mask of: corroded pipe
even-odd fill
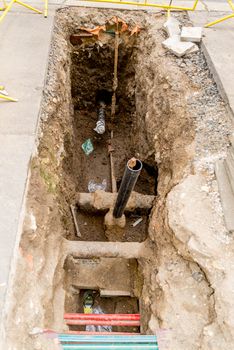
[[[107,192],[100,190],[95,191],[97,192],[91,193],[78,193],[76,201],[79,207],[86,210],[91,211],[105,211],[113,207],[117,197],[117,193],[113,193]],[[152,208],[155,197],[154,195],[144,195],[136,192],[132,192],[126,206],[126,210],[130,211],[134,211],[136,208],[140,209],[144,209],[148,210]]]

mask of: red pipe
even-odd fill
[[[67,325],[101,325],[120,326],[140,326],[140,321],[138,320],[110,320],[106,321],[101,319],[100,320],[96,319],[97,320],[71,320],[70,319],[66,320],[66,322]]]
[[[72,313],[65,313],[64,315],[64,319],[75,320],[106,320],[104,321],[111,320],[136,320],[134,321],[140,320],[140,314],[90,314]]]
[[[63,334],[67,334],[88,335],[125,335],[123,336],[141,335],[140,333],[136,333],[132,332],[133,333],[123,332],[100,332],[84,331],[68,331],[63,333]]]
[[[124,335],[128,336],[135,335],[141,335],[141,333],[129,332],[103,332],[81,331],[65,331],[61,333],[63,334],[67,334],[82,335]],[[50,329],[44,329],[43,328],[42,333],[48,333],[57,334],[58,332],[54,330]],[[41,332],[37,333],[40,334],[40,333]]]

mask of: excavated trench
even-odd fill
[[[111,122],[111,100],[113,80],[114,58],[114,43],[113,33],[106,35],[105,40],[109,43],[102,46],[98,41],[91,43],[83,38],[83,44],[75,46],[72,54],[71,83],[71,89],[74,107],[74,118],[73,122],[74,138],[74,143],[71,150],[69,146],[65,151],[72,156],[66,159],[66,166],[71,170],[76,193],[81,192],[87,192],[90,181],[101,185],[104,180],[106,192],[111,192],[111,177],[110,158],[108,150],[112,131],[114,136],[111,145],[113,150],[115,175],[118,189],[122,178],[127,161],[134,156],[138,156],[138,146],[134,136],[137,126],[136,109],[134,95],[130,97],[126,86],[135,84],[135,78],[133,48],[134,39],[128,37],[120,42],[118,62],[118,87],[116,95],[116,114]],[[70,232],[67,238],[73,240],[104,241],[108,240],[105,234],[104,219],[107,209],[96,211],[91,213],[78,205],[77,218],[81,238]],[[122,241],[144,241],[147,236],[149,209],[136,209],[131,212],[126,212],[127,221]],[[135,187],[136,192],[148,195],[155,195],[157,191],[157,166],[152,156],[143,160],[143,168]],[[105,103],[106,132],[101,136],[94,131],[97,120],[98,102],[101,98]],[[87,156],[82,150],[82,144],[88,139],[92,140],[94,151]],[[138,217],[143,219],[139,225],[133,226]]]
[[[172,165],[173,160],[170,155],[174,133],[170,130],[173,125],[176,114],[170,102],[166,85],[167,77],[161,75],[159,67],[154,74],[149,65],[144,76],[140,68],[145,58],[143,51],[148,48],[143,46],[148,34],[145,27],[139,33],[133,29],[143,24],[139,14],[132,17],[125,14],[125,20],[130,29],[120,35],[118,51],[118,86],[116,92],[116,103],[114,119],[111,114],[115,43],[114,23],[108,12],[96,23],[89,19],[74,26],[63,21],[66,17],[60,17],[55,26],[54,45],[54,52],[51,58],[45,92],[46,96],[42,110],[41,134],[38,145],[38,155],[32,159],[31,176],[27,200],[27,213],[20,245],[22,258],[18,266],[18,281],[23,277],[26,271],[31,271],[27,276],[27,294],[22,286],[16,290],[21,298],[20,306],[16,304],[12,311],[22,310],[26,294],[36,306],[36,322],[45,328],[64,329],[63,313],[84,312],[84,296],[87,291],[91,291],[94,299],[94,310],[105,313],[141,313],[141,327],[112,327],[112,331],[146,332],[151,314],[149,304],[146,300],[150,297],[150,289],[146,286],[150,283],[150,270],[155,271],[157,264],[151,260],[156,248],[149,236],[151,215],[151,209],[158,193],[161,172],[161,193],[168,191],[173,171],[178,176],[177,168]],[[119,189],[127,161],[134,156],[142,161],[143,168],[134,189],[139,195],[152,197],[151,206],[138,208],[138,202],[131,208],[125,210],[126,224],[120,236],[114,234],[107,236],[104,223],[108,208],[79,205],[79,193],[89,193],[89,183],[105,184],[104,190],[107,194],[112,192],[109,146],[111,140],[117,189]],[[105,133],[101,135],[94,130],[96,125],[100,98],[105,104]],[[107,31],[97,35],[84,34],[83,24],[86,28],[95,24],[103,25],[108,20]],[[154,146],[156,138],[154,131],[159,124],[156,134],[163,144],[161,159],[157,161]],[[88,138],[92,142],[93,150],[88,156],[81,147]],[[29,314],[24,316],[29,320],[22,327],[22,333],[32,328]],[[26,336],[17,340],[26,350],[28,341]],[[67,329],[85,331],[85,326],[70,325]],[[159,92],[155,106],[152,95],[155,87]],[[154,111],[150,118],[148,106],[151,102]],[[185,118],[185,110],[181,116],[182,105],[179,109],[181,119]],[[116,241],[129,246],[116,246]],[[175,135],[178,141],[180,137],[177,130]],[[154,76],[158,80],[157,84],[153,83]],[[112,246],[104,246],[109,243],[113,241]],[[143,244],[136,247],[130,244]],[[171,127],[167,127],[167,123],[172,123]],[[153,44],[149,40],[148,47]],[[185,139],[191,137],[185,134]],[[38,290],[33,287],[36,283]],[[72,215],[71,204],[74,210]],[[99,241],[102,245],[96,246]]]
[[[73,184],[76,198],[79,193],[95,192],[95,188],[90,190],[89,184],[104,184],[104,190],[107,194],[104,200],[112,190],[111,171],[109,147],[111,142],[117,190],[119,189],[126,164],[130,158],[139,156],[139,146],[134,136],[136,132],[137,124],[135,97],[133,90],[129,91],[128,87],[135,88],[134,50],[133,46],[136,42],[136,36],[131,37],[131,32],[119,37],[117,72],[118,70],[118,87],[116,93],[115,117],[111,116],[112,94],[115,47],[115,37],[112,24],[107,32],[102,33],[102,39],[86,37],[82,32],[73,45],[71,55],[71,92],[74,111],[72,124],[73,130],[73,144],[68,143],[64,150],[68,156],[64,163],[64,171],[70,174],[70,179]],[[70,254],[64,263],[65,277],[64,288],[66,292],[65,305],[65,312],[83,312],[84,294],[90,290],[94,298],[94,309],[108,314],[123,313],[133,314],[140,312],[139,303],[142,287],[142,276],[136,259],[107,258],[98,256],[94,259],[79,259],[78,253],[75,259]],[[73,221],[78,225],[78,232],[75,224],[65,238],[73,241],[91,241],[94,246],[96,241],[144,242],[148,235],[148,227],[151,208],[135,208],[125,211],[126,223],[120,237],[113,232],[107,236],[105,224],[105,217],[109,210],[104,206],[100,208],[85,206],[81,200],[74,207]],[[153,157],[143,158],[143,167],[134,190],[140,194],[155,196],[157,192],[157,181],[158,169]],[[99,134],[94,130],[97,121],[99,108],[99,101],[105,102],[105,134]],[[82,145],[87,139],[91,140],[94,149],[88,156],[82,149]],[[112,327],[112,331],[139,332],[138,327]],[[70,330],[85,331],[85,326],[71,325]],[[70,41],[74,41],[73,34]]]
[[[14,349],[52,349],[47,337],[38,337],[38,329],[68,330],[63,319],[64,313],[84,312],[84,294],[91,290],[94,300],[94,308],[105,313],[141,313],[141,328],[133,327],[127,331],[151,334],[160,332],[160,328],[174,329],[173,348],[183,350],[200,349],[203,328],[214,319],[214,303],[209,281],[197,262],[175,236],[168,221],[168,210],[167,197],[171,190],[185,178],[194,174],[194,118],[201,113],[194,108],[195,100],[203,96],[203,86],[191,81],[189,74],[185,74],[172,56],[166,54],[160,43],[165,38],[162,29],[164,17],[143,12],[66,8],[57,12],[39,126],[37,151],[31,162],[31,171],[25,205],[25,215],[19,253],[11,296],[6,318],[6,328],[9,349],[14,345]],[[126,207],[126,225],[117,236],[114,230],[110,236],[105,225],[105,217],[113,203],[110,158],[110,139],[117,185],[119,189],[127,161],[134,156],[143,162],[143,168],[134,190],[138,196],[131,207]],[[118,55],[118,86],[116,92],[115,117],[111,115],[115,44],[115,32],[116,16],[122,19]],[[105,134],[99,134],[95,131],[100,99],[105,102]],[[89,138],[92,142],[93,150],[88,156],[82,147]],[[89,192],[90,184],[104,184],[104,191]],[[152,199],[148,206],[138,204],[146,197]],[[84,326],[70,325],[70,330],[85,330]],[[114,327],[112,331],[126,331],[125,327]],[[96,193],[101,193],[101,201],[97,202]],[[193,292],[192,302],[190,296]]]

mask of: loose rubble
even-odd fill
[[[162,42],[163,47],[178,57],[182,57],[186,54],[191,54],[195,53],[199,51],[199,47],[195,43],[201,42],[202,34],[202,27],[182,27],[182,31],[180,28],[180,22],[175,18],[170,16],[164,24],[163,27],[167,34],[169,38]]]

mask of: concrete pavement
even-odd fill
[[[231,111],[234,115],[234,66],[234,18],[225,21],[209,28],[204,28],[204,37],[202,43],[203,50],[221,94],[225,101],[229,104]],[[197,12],[189,13],[189,17],[195,25],[199,26],[227,15],[227,12],[213,11],[206,11],[204,12]],[[228,14],[231,13],[229,10]]]
[[[34,147],[39,112],[47,64],[52,25],[53,23],[53,15],[46,20],[41,16],[25,10],[21,12],[18,5],[16,5],[18,10],[17,15],[13,12],[8,14],[0,27],[0,41],[1,45],[0,56],[0,83],[4,85],[11,96],[17,97],[20,101],[16,103],[0,101],[0,204],[1,211],[0,217],[0,317],[2,312],[9,279],[10,269],[14,270],[13,255],[15,244],[19,242],[21,233],[19,228],[20,218],[28,172],[29,161]]]

